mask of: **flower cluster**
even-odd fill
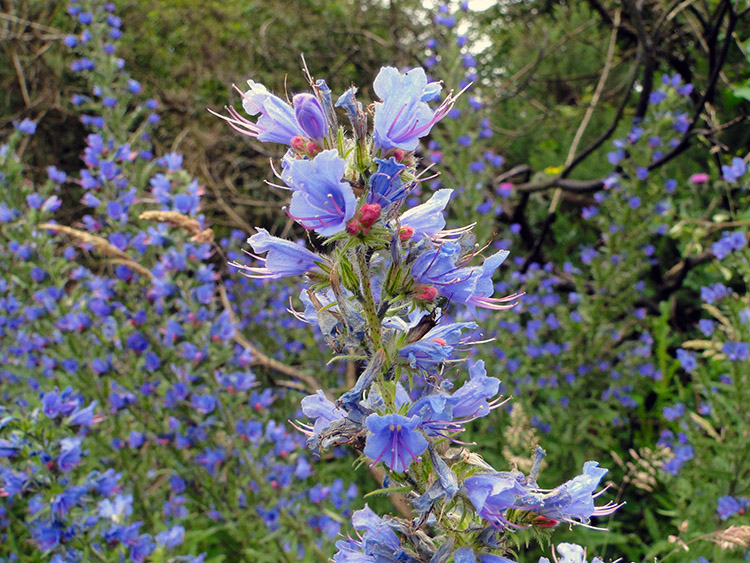
[[[272,279],[222,278],[221,247],[229,248],[241,233],[216,240],[202,212],[202,185],[184,169],[182,154],[155,156],[150,136],[159,118],[154,100],[144,98],[142,86],[128,76],[115,52],[121,24],[110,3],[73,1],[67,9],[78,30],[64,41],[77,57],[72,67],[85,90],[70,101],[88,130],[78,167],[50,166],[38,182],[18,154],[48,125],[21,119],[0,148],[0,561],[13,560],[20,554],[51,561],[146,560],[203,561],[217,546],[239,552],[273,531],[289,557],[320,561],[315,549],[332,546],[357,490],[338,482],[312,481],[312,456],[305,451],[305,438],[271,417],[271,406],[293,417],[294,408],[285,407],[285,391],[263,385],[272,372],[257,365],[273,363],[262,351],[294,358],[304,341],[278,344],[306,325],[285,313],[290,289]],[[221,526],[222,534],[203,535],[211,526]],[[243,333],[265,336],[263,342],[247,340]],[[257,235],[257,250],[264,251],[263,235]],[[229,251],[226,257],[237,261],[239,253]]]
[[[260,230],[248,240],[256,253],[267,252],[260,265],[234,264],[249,277],[305,276],[306,284],[299,296],[306,309],[295,316],[317,325],[337,355],[334,360],[358,359],[362,368],[352,388],[337,397],[321,389],[302,400],[302,409],[310,423],[297,423],[317,452],[345,443],[361,454],[362,461],[372,466],[382,463],[387,468],[384,490],[407,490],[414,518],[381,518],[367,508],[354,514],[353,525],[364,535],[339,542],[334,561],[468,561],[476,555],[483,561],[499,561],[512,552],[511,538],[527,529],[543,536],[561,522],[588,524],[590,517],[612,514],[618,505],[594,506],[595,492],[605,472],[594,462],[586,462],[582,474],[552,490],[540,488],[536,481],[544,453],[539,447],[530,473],[498,472],[469,450],[459,436],[466,426],[504,404],[498,379],[488,376],[484,361],[470,363],[468,380],[460,383],[450,367],[478,336],[476,323],[451,321],[447,309],[497,311],[515,306],[521,294],[496,297],[493,275],[508,256],[507,250],[485,255],[470,228],[446,229],[445,210],[453,190],[437,190],[426,203],[401,211],[407,197],[422,181],[414,151],[432,126],[448,114],[456,99],[451,93],[433,107],[429,102],[440,96],[441,84],[430,82],[421,68],[402,71],[385,66],[376,77],[373,131],[367,134],[366,117],[352,87],[334,103],[326,82],[308,77],[313,95],[298,94],[290,105],[250,80],[242,99],[246,110],[255,121],[230,108],[224,118],[235,128],[258,139],[280,142],[288,146],[277,176],[292,193],[287,212],[302,228],[316,232],[332,250],[324,256]],[[343,107],[351,125],[351,138],[339,124],[334,107]],[[306,99],[304,113],[296,101]],[[268,132],[285,132],[271,139]]]

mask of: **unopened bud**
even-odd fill
[[[416,299],[427,301],[433,301],[437,295],[437,290],[434,286],[426,285],[424,286],[420,286],[415,289],[413,296]]]
[[[317,143],[313,141],[309,141],[306,146],[307,153],[311,156],[314,156],[320,152],[321,152],[321,148],[320,147]]]
[[[376,203],[372,204],[366,204],[362,206],[359,213],[360,217],[359,222],[364,227],[369,227],[373,225],[380,217],[381,213],[381,206]]]
[[[295,115],[300,126],[309,137],[316,140],[322,139],[327,133],[327,123],[325,113],[319,101],[313,94],[306,93],[294,95],[293,102],[295,111]]]
[[[559,522],[558,521],[541,516],[537,516],[533,522],[534,526],[545,528],[549,528],[557,526]]]
[[[302,152],[306,149],[307,142],[305,138],[298,136],[296,136],[291,139],[291,148],[298,152]]]
[[[405,226],[400,229],[399,234],[399,239],[403,242],[407,240],[411,239],[414,234],[414,228],[410,226]]]
[[[393,155],[397,162],[402,163],[405,157],[405,151],[402,149],[396,149]]]
[[[359,222],[355,219],[353,219],[346,223],[346,230],[348,234],[355,235],[359,235],[361,228]]]

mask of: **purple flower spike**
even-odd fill
[[[284,180],[294,191],[288,214],[306,229],[313,230],[322,236],[330,236],[344,230],[347,222],[354,214],[356,206],[356,199],[350,184],[343,180],[346,164],[338,155],[337,150],[328,150],[320,153],[312,160],[289,160],[282,176]]]
[[[404,472],[418,456],[426,450],[428,443],[424,436],[417,430],[420,420],[416,415],[409,418],[395,414],[390,414],[383,416],[372,414],[366,420],[367,429],[373,434],[368,434],[364,454],[376,463],[382,460],[392,471],[399,473]]]
[[[293,242],[270,235],[267,230],[258,227],[258,233],[249,238],[248,242],[256,253],[267,253],[266,258],[250,255],[264,263],[262,267],[253,267],[233,262],[233,266],[241,268],[246,276],[252,278],[264,278],[277,279],[282,277],[302,275],[316,267],[316,263],[323,261],[322,257]]]

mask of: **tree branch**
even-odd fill
[[[236,343],[249,350],[253,357],[251,364],[264,367],[270,370],[298,380],[304,382],[304,387],[300,384],[292,385],[295,382],[280,382],[272,380],[273,385],[282,384],[283,386],[314,393],[318,390],[325,390],[322,385],[314,376],[304,373],[293,367],[287,365],[264,354],[254,346],[238,332],[236,330],[233,338]],[[227,296],[226,289],[223,283],[219,283],[218,286],[221,300],[225,310],[227,311],[232,322],[236,322],[232,308]]]

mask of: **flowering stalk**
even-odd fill
[[[375,561],[443,562],[503,561],[532,536],[545,541],[560,522],[587,524],[592,516],[610,515],[618,505],[594,506],[595,492],[606,470],[588,461],[580,475],[553,489],[541,489],[536,482],[544,451],[538,448],[531,472],[497,471],[470,450],[460,435],[467,425],[507,402],[498,396],[500,381],[487,375],[483,361],[469,365],[469,380],[458,386],[447,367],[472,340],[473,322],[454,322],[444,311],[448,304],[472,313],[478,308],[497,311],[513,306],[521,296],[494,297],[493,275],[508,255],[504,250],[482,258],[470,226],[445,231],[444,211],[453,190],[438,190],[426,204],[400,212],[405,199],[420,183],[415,152],[420,141],[448,113],[456,100],[450,93],[435,109],[428,103],[440,96],[441,84],[430,82],[421,67],[402,72],[385,66],[375,79],[376,101],[372,133],[366,132],[366,119],[352,87],[335,104],[344,109],[353,127],[351,138],[339,127],[335,150],[316,151],[309,149],[325,123],[332,123],[329,98],[316,91],[318,104],[308,103],[302,113],[252,81],[243,99],[259,117],[255,123],[229,110],[228,122],[248,135],[289,145],[281,165],[281,178],[292,191],[289,213],[303,228],[317,232],[332,249],[330,260],[305,251],[281,252],[289,244],[264,237],[263,249],[250,240],[256,250],[268,251],[263,268],[241,265],[245,271],[269,277],[304,275],[308,281],[300,296],[306,310],[297,316],[317,324],[336,354],[363,358],[364,368],[353,387],[332,402],[322,390],[302,400],[302,411],[312,422],[297,424],[317,452],[345,443],[361,454],[361,461],[387,467],[382,492],[407,491],[414,518],[379,517],[367,507],[355,513],[352,522],[359,535],[338,542],[334,562]],[[320,276],[322,263],[330,264],[330,275]],[[268,132],[287,132],[271,138]],[[307,137],[291,136],[301,130]]]
[[[373,296],[368,262],[366,256],[362,253],[358,253],[357,258],[363,297],[363,312],[368,324],[368,335],[372,343],[372,350],[379,350],[382,342],[380,321],[375,308],[375,302]]]

